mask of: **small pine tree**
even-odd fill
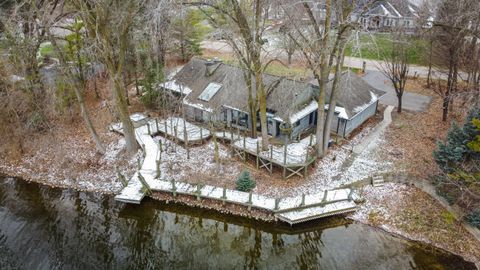
[[[254,187],[255,189],[256,184],[255,180],[252,178],[249,172],[250,171],[244,170],[240,175],[237,180],[236,183],[236,189],[240,191],[247,192],[251,191]]]
[[[464,159],[464,155],[467,151],[466,143],[468,142],[465,134],[462,129],[458,127],[456,123],[453,123],[452,126],[448,132],[446,140],[446,143],[441,142],[437,142],[437,148],[433,154],[435,160],[442,170],[450,172],[454,165],[460,162]]]
[[[476,209],[465,216],[465,220],[470,224],[475,227],[480,228],[480,209]]]

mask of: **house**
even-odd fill
[[[369,8],[369,9],[360,16],[359,21],[366,30],[372,30],[387,31],[393,28],[402,28],[409,32],[413,32],[417,26],[418,12],[419,8],[417,4],[410,0],[383,0],[374,2]]]
[[[244,130],[249,130],[253,129],[248,104],[248,93],[247,86],[242,69],[224,63],[219,60],[206,60],[193,57],[172,79],[160,85],[160,89],[182,99],[186,118],[197,122],[217,121],[224,122],[227,126]],[[267,123],[269,136],[280,137],[280,124],[289,123],[292,127],[291,136],[294,138],[311,130],[316,124],[318,104],[316,98],[319,92],[316,83],[303,82],[276,76],[264,74],[263,79],[267,89]],[[338,97],[338,105],[335,109],[335,117],[332,124],[332,132],[345,137],[370,117],[375,114],[378,103],[378,98],[385,93],[373,88],[352,72],[344,72],[340,84],[341,91]],[[327,101],[331,93],[332,80],[330,80],[327,93]],[[256,129],[260,131],[260,121],[257,121]],[[253,116],[259,118],[259,114]]]

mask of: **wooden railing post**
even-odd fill
[[[226,189],[224,186],[222,192],[222,198],[221,196],[222,201],[222,205],[226,205],[225,204],[227,197],[226,193]]]
[[[284,155],[283,170],[283,179],[286,179],[286,172],[287,160],[286,162],[287,156],[287,146],[289,145],[285,144],[284,149]]]
[[[158,134],[159,131],[159,127],[158,120],[159,119],[155,118],[155,124],[157,132]]]
[[[259,156],[260,152],[259,143],[257,139],[256,144],[256,167],[258,170],[259,166]]]
[[[305,204],[305,194],[302,194],[302,197],[300,206],[304,206]]]
[[[140,172],[138,172],[138,178],[142,185],[145,193],[147,194],[151,194],[151,189],[150,187],[143,176],[142,176]]]
[[[200,201],[201,197],[200,198],[201,194],[201,185],[199,184],[197,184],[197,192],[196,190],[197,197],[197,201]]]
[[[252,191],[249,192],[249,196],[248,205],[249,203],[248,207],[248,211],[251,211],[252,203],[253,205],[252,198]]]
[[[177,189],[175,183],[175,179],[172,179],[171,182],[172,186],[171,190],[173,194],[174,197],[176,197],[176,191]]]
[[[279,208],[280,198],[275,198],[275,203],[274,210],[276,210],[274,211],[279,210]]]
[[[121,182],[123,187],[126,187],[128,184],[128,182],[125,177],[119,170],[120,169],[116,168],[117,176]]]
[[[325,190],[324,193],[324,195],[322,199],[322,203],[325,203],[327,199],[328,194],[328,190]]]
[[[158,160],[156,160],[156,179],[159,179],[161,175],[161,172],[160,167],[161,163],[160,159]]]

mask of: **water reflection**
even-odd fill
[[[288,226],[279,226],[223,216],[215,212],[182,207],[177,205],[165,205],[149,199],[140,206],[125,205],[114,202],[112,197],[70,190],[52,189],[9,178],[0,178],[0,269],[18,268],[23,269],[220,269],[312,269],[473,269],[474,265],[464,262],[461,258],[435,250],[427,249],[359,224],[349,224],[342,219],[336,218],[292,228]]]

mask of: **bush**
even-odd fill
[[[479,228],[480,230],[480,209],[476,209],[465,216],[465,220],[470,224],[475,227]]]
[[[250,173],[246,170],[244,170],[240,175],[237,180],[236,183],[236,189],[240,191],[247,192],[251,191],[254,187],[255,189],[256,184],[255,180],[251,177]]]

